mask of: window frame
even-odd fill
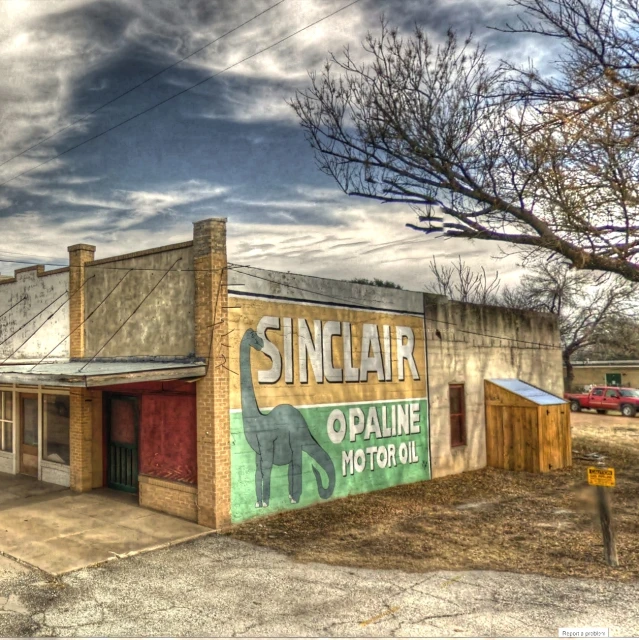
[[[57,465],[65,467],[70,467],[70,451],[71,447],[70,438],[70,394],[45,388],[41,390],[38,409],[39,413],[40,433],[39,460],[47,465]],[[69,398],[69,415],[67,416],[68,424],[68,440],[69,438],[68,449],[69,461],[68,463],[51,460],[46,457],[47,445],[46,439],[47,433],[47,426],[45,420],[45,396],[56,397],[65,397]]]
[[[43,395],[50,395],[71,396],[70,389],[66,387],[62,387],[39,385],[31,385],[18,383],[0,385],[0,390],[13,393],[13,452],[0,451],[0,458],[5,460],[8,458],[12,460],[11,469],[6,472],[15,475],[20,473],[20,462],[22,453],[20,440],[22,428],[20,414],[20,394],[33,394],[38,396],[38,480],[43,480],[44,475],[54,472],[61,472],[70,476],[71,464],[64,464],[47,460],[43,456],[44,451],[43,432]]]
[[[14,455],[16,446],[15,439],[16,441],[15,399],[14,389],[0,388],[0,453],[7,455]],[[10,420],[4,417],[5,401],[5,394],[11,394],[11,405],[12,407]],[[11,425],[11,433],[9,445],[10,449],[3,448],[7,445],[4,437],[5,431],[4,427],[6,423]]]
[[[451,448],[457,448],[467,446],[467,441],[466,415],[465,406],[465,383],[449,383],[449,417],[450,439],[450,444]],[[461,390],[460,395],[460,403],[461,413],[452,413],[451,392],[453,389],[457,389]],[[454,439],[453,418],[459,418],[461,423],[461,436],[459,440]]]

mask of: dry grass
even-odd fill
[[[573,415],[573,435],[574,465],[572,469],[543,474],[516,473],[487,468],[482,470],[328,502],[303,510],[286,512],[238,526],[230,532],[231,536],[290,554],[300,561],[413,571],[468,569],[489,569],[558,576],[591,577],[628,581],[639,577],[639,419],[585,414]],[[605,454],[607,464],[616,468],[617,486],[612,492],[612,504],[621,567],[617,569],[608,568],[603,561],[600,529],[594,514],[593,490],[585,483],[586,469],[591,463],[578,457],[593,451]]]

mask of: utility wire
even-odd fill
[[[153,105],[142,111],[95,135],[24,171],[1,183],[1,187],[22,176],[27,174],[88,143],[101,137],[135,119],[218,76],[243,63],[273,48],[308,29],[360,2],[362,0],[354,0],[335,11],[295,31],[281,39],[236,62],[192,85]]]
[[[140,309],[143,304],[159,285],[178,262],[182,260],[182,258],[178,258],[144,297],[134,310],[100,348],[83,367],[80,368],[80,372],[84,370],[104,349],[126,324],[136,312]]]
[[[460,328],[457,323],[425,316],[423,320],[456,327],[456,331],[467,334],[525,344],[533,345],[540,348],[544,347],[554,349],[559,347],[548,343],[538,342],[492,334],[488,334]],[[336,296],[287,283],[286,287],[298,290],[349,304],[356,303],[363,308],[362,301],[351,296]],[[246,265],[235,265],[229,263],[228,269],[233,270],[240,274],[282,286],[282,282],[254,274],[238,270],[242,268],[251,268]],[[90,265],[86,268],[110,270],[126,270],[127,274],[132,271],[160,271],[160,269],[154,268],[128,267],[103,267],[98,264],[94,267]],[[164,274],[186,272],[202,272],[206,271],[217,272],[225,269],[225,267],[210,269],[170,269]],[[231,284],[231,288],[244,285],[238,284]],[[0,259],[0,262],[15,262]],[[381,300],[371,300],[381,304]],[[56,265],[66,267],[69,265]]]
[[[71,337],[72,334],[83,326],[93,315],[106,301],[128,275],[130,272],[129,270],[116,284],[100,302],[88,315],[81,323],[66,336],[52,349],[35,364],[31,368],[29,372],[33,371],[33,369],[39,365],[47,358],[66,340]]]
[[[1,314],[0,313],[0,318],[1,318],[9,312],[19,304],[27,299],[27,296],[24,296],[24,297],[14,304]]]
[[[6,160],[0,163],[1,167],[47,141],[55,137],[59,134],[73,127],[104,108],[110,105],[144,85],[160,75],[173,68],[229,35],[253,21],[284,2],[286,0],[281,0],[237,26],[226,32],[203,46],[152,75],[136,85],[103,104],[66,126],[56,131],[50,135]]]
[[[335,300],[339,302],[344,302],[348,303],[357,302],[362,307],[362,301],[351,296],[347,296],[345,297],[332,295],[314,290],[301,287],[286,283],[278,282],[268,278],[250,273],[239,271],[238,268],[247,268],[240,265],[232,265],[228,267],[234,270],[238,273],[257,279],[294,289],[317,295]],[[373,302],[382,304],[382,301],[377,299],[369,299]],[[238,285],[228,285],[231,288]]]
[[[352,301],[358,303],[361,308],[362,301],[352,297],[339,297],[290,284],[279,282],[275,280],[238,270],[238,266],[231,266],[230,268],[243,275],[258,279],[289,288],[299,290],[320,296],[334,299],[340,301]],[[537,347],[560,348],[556,345],[538,342],[522,340],[515,338],[481,333],[459,328],[457,323],[431,318],[424,315],[424,320],[455,326],[457,331],[469,334],[514,342],[520,342],[533,345]],[[236,285],[228,285],[231,289]]]
[[[457,328],[456,330],[464,333],[496,339],[514,341],[537,346],[541,347],[560,348],[556,345],[551,344],[525,340],[516,338],[509,338],[501,336]],[[437,319],[424,316],[424,319],[429,321],[458,327],[457,323]],[[508,308],[504,307],[502,308],[506,309]]]
[[[140,271],[162,271],[162,268],[152,267],[131,267],[127,266],[117,267],[113,267],[98,265],[93,265],[89,263],[85,263],[84,267],[88,269],[107,270]],[[5,259],[0,259],[0,263],[15,264],[24,264],[32,266],[37,266],[41,265],[46,266],[53,266],[65,268],[69,268],[70,264],[46,263],[38,263]],[[200,269],[190,268],[173,270],[172,273],[189,272],[216,272],[224,269],[224,267],[217,267],[219,268],[205,269]],[[116,257],[116,262],[123,259]],[[248,267],[248,265],[240,265],[244,267]],[[132,258],[124,258],[125,260]]]
[[[81,286],[76,289],[60,306],[43,321],[34,332],[27,337],[16,349],[3,360],[0,364],[4,364],[28,342],[62,307],[66,304],[86,285],[88,281],[96,276],[91,276],[85,280]]]

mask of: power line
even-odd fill
[[[228,268],[234,270],[238,273],[261,280],[294,289],[332,299],[340,302],[344,302],[348,303],[357,302],[361,308],[363,302],[359,299],[348,296],[345,297],[332,295],[314,290],[301,287],[287,283],[280,282],[261,276],[256,275],[251,273],[247,273],[242,271],[238,271],[238,268],[246,268],[239,265],[233,265]],[[382,304],[382,300],[370,299],[374,302]],[[238,286],[234,284],[229,287]]]
[[[21,260],[0,259],[0,263],[17,264],[23,264],[27,265],[34,266],[41,264],[44,266],[51,266],[68,267],[68,264],[61,264],[53,262],[32,262]]]
[[[1,318],[9,312],[19,304],[27,299],[27,296],[24,296],[24,297],[14,304],[1,314],[0,313],[0,318]]]
[[[543,343],[539,342],[507,337],[484,333],[477,332],[470,330],[461,329],[457,323],[424,316],[424,319],[430,321],[457,327],[457,331],[464,333],[485,337],[489,337],[494,339],[514,341],[541,347],[560,348],[558,346],[547,343]],[[500,307],[505,310],[513,310],[506,307]]]
[[[150,267],[130,267],[126,266],[118,267],[111,267],[99,265],[84,264],[85,268],[89,269],[106,270],[142,271],[148,271],[155,272],[164,270],[164,268]],[[39,263],[22,261],[18,261],[6,259],[0,259],[0,263],[15,264],[25,264],[31,266],[53,266],[65,268],[70,268],[70,264],[48,263]],[[217,267],[219,268],[204,269],[186,268],[173,270],[172,273],[189,272],[216,272],[225,268],[223,267]],[[117,260],[121,260],[123,258],[117,258]],[[124,258],[125,260],[131,258]]]
[[[331,13],[295,31],[281,39],[238,61],[192,85],[157,103],[146,109],[97,134],[26,170],[1,183],[1,187],[22,176],[27,174],[88,143],[101,137],[183,94],[226,72],[235,67],[273,48],[308,29],[360,2],[362,0],[354,0]]]
[[[155,290],[168,274],[177,263],[182,260],[182,258],[178,258],[144,297],[138,305],[133,311],[99,349],[84,366],[80,368],[80,372],[93,361],[119,332]]]
[[[253,21],[284,2],[286,0],[281,0],[237,26],[184,57],[150,76],[138,84],[134,86],[98,107],[66,126],[56,131],[50,135],[6,160],[0,164],[1,167],[61,133],[73,127],[99,111],[139,88],[155,78],[197,54],[227,36]]]
[[[537,346],[535,347],[561,348],[556,345],[538,342],[523,340],[517,338],[481,333],[463,329],[456,323],[428,317],[423,315],[425,321],[437,322],[448,325],[452,325],[456,327],[456,331],[475,335],[514,342],[519,342]],[[289,288],[299,290],[320,296],[334,299],[340,301],[352,301],[358,303],[361,308],[361,300],[351,297],[339,297],[320,292],[275,280],[242,271],[238,271],[238,267],[233,266],[229,269],[234,269],[237,273]],[[230,285],[231,288],[236,285]]]
[[[452,326],[455,326],[457,331],[472,335],[533,345],[537,347],[560,348],[556,345],[491,334],[482,333],[460,328],[457,323],[424,316],[424,320]],[[337,296],[287,283],[286,287],[317,295],[344,303],[351,304],[355,302],[362,308],[362,300],[349,296]],[[283,283],[275,280],[238,270],[242,268],[251,268],[246,265],[234,265],[230,262],[227,268],[243,275],[282,286]],[[89,265],[84,268],[91,269],[118,270],[126,270],[127,274],[131,271],[150,271],[155,272],[163,270],[158,268],[130,267],[104,267],[99,265],[93,266]],[[170,273],[191,272],[212,272],[223,271],[225,267],[209,269],[170,269]],[[68,265],[55,265],[55,263],[46,263],[47,265],[68,267]],[[371,300],[381,304],[381,300],[373,299]],[[12,263],[15,261],[1,260],[0,261]],[[22,263],[34,266],[36,263]],[[241,285],[234,284],[230,287]]]
[[[87,316],[81,323],[66,336],[38,362],[28,371],[31,371],[40,364],[47,358],[66,340],[89,320],[92,316],[106,301],[128,275],[130,272],[129,270],[116,284],[100,302]]]

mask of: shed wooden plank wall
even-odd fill
[[[571,439],[570,416],[568,405],[555,405],[551,406],[542,406],[538,407],[540,431],[540,438],[543,438],[543,445],[540,449],[542,455],[540,459],[540,470],[546,471],[568,467],[572,465],[572,444]]]
[[[493,467],[517,471],[542,472],[565,467],[571,465],[570,418],[567,405],[540,406],[529,400],[485,380],[487,465]]]

